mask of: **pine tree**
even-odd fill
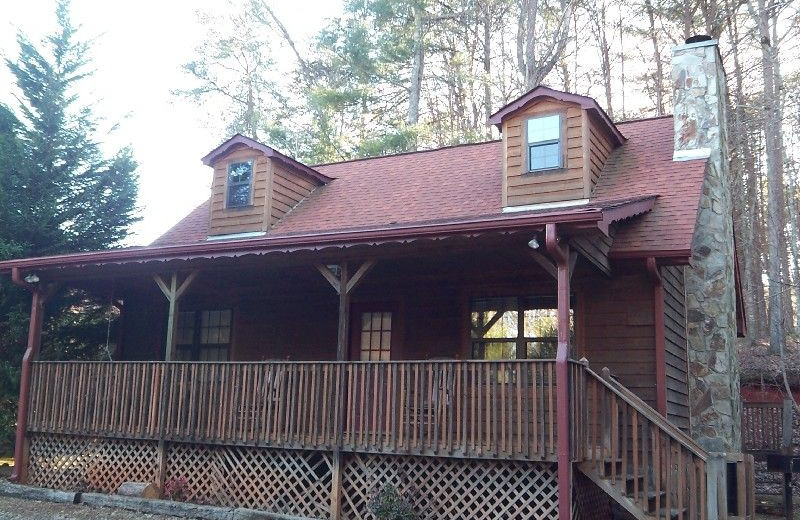
[[[24,226],[20,244],[25,255],[40,255],[101,249],[117,245],[128,235],[130,225],[137,220],[136,207],[137,187],[136,164],[129,149],[124,149],[111,156],[105,156],[97,139],[98,123],[90,107],[82,104],[77,94],[80,82],[88,76],[88,43],[77,40],[75,27],[70,23],[68,2],[62,0],[57,7],[58,30],[38,45],[34,44],[23,34],[18,35],[19,54],[16,60],[7,59],[6,64],[13,75],[19,90],[19,113],[21,124],[17,132],[22,143],[26,167],[18,169],[16,182],[19,189],[11,201],[17,218]]]
[[[6,64],[16,80],[19,105],[16,113],[0,104],[0,259],[4,259],[102,249],[119,245],[137,218],[136,202],[137,188],[136,164],[128,148],[109,156],[104,154],[97,139],[98,123],[89,107],[81,103],[77,88],[89,73],[88,44],[77,39],[75,27],[70,23],[68,2],[60,2],[57,7],[58,30],[37,45],[22,34],[18,35],[19,54],[15,60],[7,59]],[[109,313],[107,295],[97,299],[84,291],[64,290],[49,302],[43,340],[43,356],[59,358],[97,358],[105,342]],[[24,348],[28,324],[29,295],[3,277],[0,281],[0,453],[8,453],[13,433],[20,362]],[[86,314],[70,312],[74,305],[86,310]]]

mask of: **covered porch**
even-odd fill
[[[158,259],[98,262],[84,257],[73,264],[13,271],[14,280],[33,290],[30,342],[24,363],[18,435],[18,479],[49,487],[115,491],[123,481],[149,481],[165,488],[185,480],[185,498],[193,501],[258,508],[308,518],[370,518],[366,505],[381,485],[389,483],[416,496],[416,505],[448,518],[495,518],[500,509],[512,517],[566,518],[598,496],[626,503],[630,511],[649,511],[659,518],[709,518],[728,503],[724,464],[695,445],[685,432],[653,409],[668,389],[658,377],[658,307],[653,274],[656,259],[615,259],[612,277],[608,234],[598,230],[596,220],[592,226],[547,223],[504,232],[472,232],[336,246],[284,247],[270,251],[163,252]],[[112,361],[37,361],[43,302],[54,286],[72,286],[107,295],[120,309],[121,324]]]

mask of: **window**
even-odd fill
[[[231,336],[232,310],[221,310],[188,311],[179,313],[177,323],[176,359],[180,361],[227,361],[229,357],[229,351]]]
[[[392,312],[363,312],[361,318],[360,360],[365,361],[390,361],[391,349]]]
[[[561,138],[561,116],[557,114],[532,118],[527,120],[526,134],[528,155],[527,154],[528,171],[535,171],[562,167]]]
[[[556,299],[552,297],[509,297],[507,298],[486,298],[473,300],[471,306],[471,330],[473,353],[473,358],[490,360],[555,358],[557,343],[557,320]],[[574,335],[574,319],[572,310],[570,316],[570,335]]]
[[[227,208],[234,208],[245,207],[251,205],[251,192],[253,173],[253,160],[231,163],[228,165],[227,186]]]

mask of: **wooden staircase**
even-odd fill
[[[571,403],[572,424],[571,441],[573,460],[577,469],[637,520],[713,520],[727,518],[753,518],[754,513],[752,456],[738,454],[716,454],[707,452],[685,433],[667,420],[632,392],[611,377],[606,368],[600,376],[581,363],[574,363],[571,374],[573,391]]]

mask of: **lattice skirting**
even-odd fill
[[[122,483],[128,481],[155,481],[157,474],[157,442],[116,439],[103,439],[87,437],[44,434],[30,434],[29,469],[29,482],[34,485],[65,490],[115,492]]]
[[[427,519],[473,520],[520,519],[556,519],[558,495],[555,467],[548,464],[507,461],[474,460],[363,454],[355,454],[344,457],[342,478],[343,494],[343,517],[349,520],[374,519],[368,511],[368,502],[375,492],[390,483],[411,498],[417,510]]]
[[[374,519],[368,511],[369,500],[386,484],[391,484],[408,495],[423,518],[459,520],[534,519],[556,519],[558,493],[555,467],[551,464],[502,461],[343,453],[341,459],[342,517],[349,520]],[[328,452],[175,443],[166,445],[166,480],[187,478],[186,498],[192,502],[234,507],[244,507],[315,519],[329,519],[333,466],[332,455]],[[29,480],[32,485],[68,490],[87,490],[113,493],[125,481],[155,482],[158,474],[158,442],[46,434],[30,434]]]
[[[295,516],[325,519],[330,518],[330,494],[332,475],[332,456],[325,452],[185,444],[170,444],[168,450],[166,480],[184,477],[188,480],[188,501],[235,507],[246,507]]]

